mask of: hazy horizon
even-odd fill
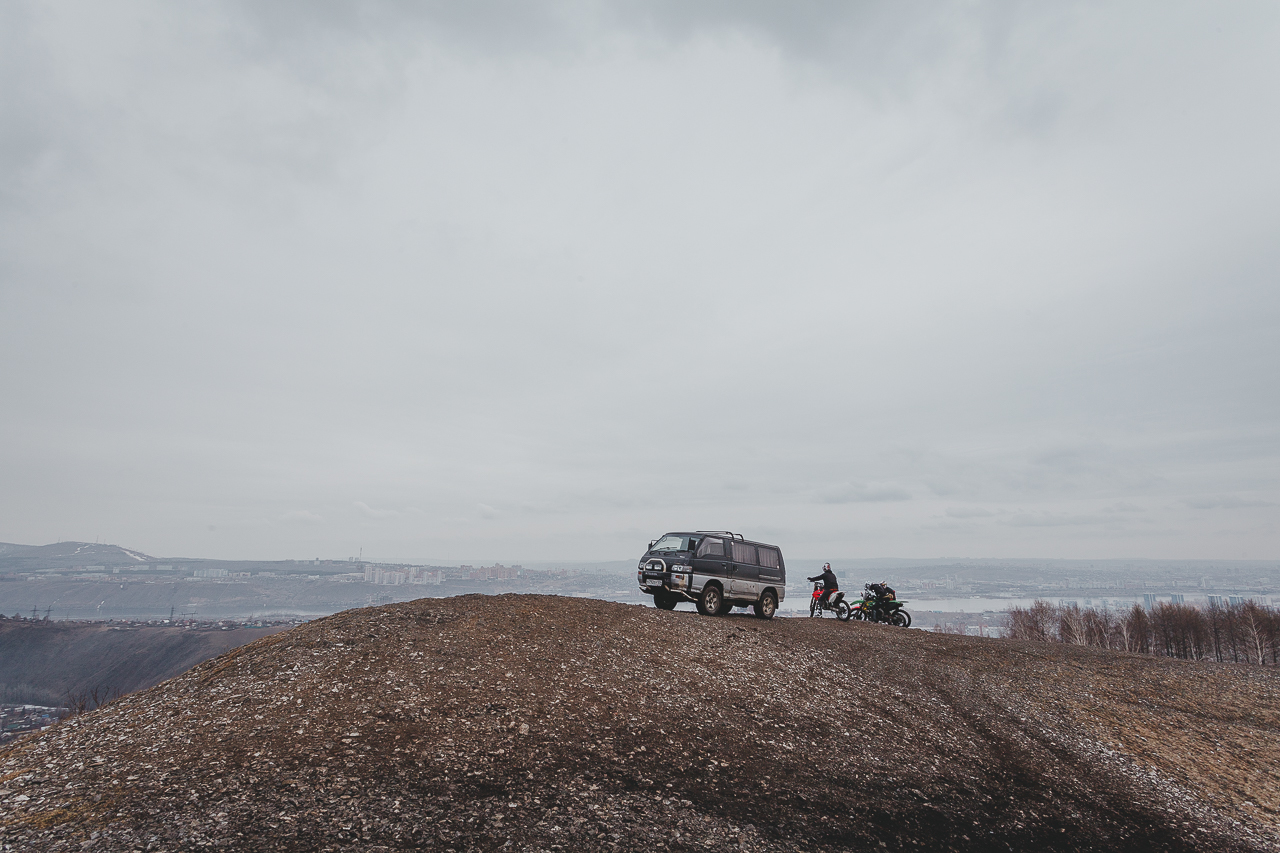
[[[0,7],[0,353],[0,541],[104,540],[165,555],[258,560],[365,554],[524,561],[624,559],[665,530],[726,527],[799,554],[1048,559],[1274,559],[1280,556],[1280,207],[1280,7],[1270,3],[996,4],[582,2],[95,4],[22,0]]]
[[[972,564],[976,567],[1084,568],[1086,564],[1098,564],[1102,566],[1131,566],[1135,568],[1211,566],[1234,567],[1280,568],[1280,559],[1094,557],[1088,558],[1061,558],[1027,555],[1000,557],[973,555],[941,556],[931,557],[821,555],[786,552],[784,556],[793,575],[811,566],[815,570],[827,561],[835,567],[900,568]],[[636,555],[593,558],[545,559],[528,559],[517,556],[467,556],[446,558],[374,553],[344,556],[319,554],[266,558],[258,557],[224,558],[198,554],[169,554],[149,553],[144,549],[132,549],[117,543],[88,543],[69,540],[40,545],[0,542],[0,546],[13,546],[37,548],[68,544],[114,547],[158,560],[181,562],[236,560],[253,562],[297,561],[300,565],[316,559],[328,562],[362,561],[368,563],[451,566],[523,565],[528,568],[603,566],[624,566],[633,568],[642,554],[645,543],[639,544]]]

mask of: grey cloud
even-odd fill
[[[318,514],[305,510],[291,510],[280,516],[280,521],[285,522],[296,522],[313,524],[322,522],[323,518]],[[210,527],[211,530],[215,528]]]
[[[996,516],[998,513],[979,507],[953,507],[947,509],[946,513],[948,517],[960,519],[985,518]]]
[[[374,508],[363,502],[357,502],[353,504],[360,512],[364,517],[372,519],[388,519],[401,517],[404,514],[395,510],[380,508]]]
[[[297,48],[308,43],[341,47],[368,41],[394,45],[406,53],[415,40],[432,37],[482,53],[503,56],[590,50],[597,39],[621,34],[679,45],[702,38],[735,34],[763,40],[795,58],[854,61],[887,77],[886,66],[906,71],[914,60],[949,43],[947,26],[963,25],[983,42],[999,40],[997,21],[1009,15],[996,9],[976,16],[954,3],[942,5],[924,20],[894,4],[818,2],[789,4],[742,2],[565,2],[525,3],[514,0],[460,4],[444,2],[401,3],[391,0],[358,4],[289,2],[271,4],[241,3],[235,6],[248,31],[237,33],[247,53]]]
[[[903,488],[887,485],[858,485],[851,484],[824,491],[819,497],[822,502],[831,504],[854,503],[866,503],[908,501],[912,499],[912,494]]]
[[[1118,502],[1105,507],[1102,511],[1108,513],[1139,513],[1146,512],[1145,508],[1137,504],[1125,502]]]
[[[580,46],[590,32],[598,31],[596,10],[591,3],[523,3],[510,0],[483,0],[462,4],[446,2],[402,2],[388,0],[358,4],[317,2],[281,2],[267,5],[249,2],[234,3],[248,30],[242,44],[247,53],[271,53],[285,47],[304,56],[303,48],[320,44],[349,50],[360,44],[375,44],[399,54],[412,52],[414,42],[428,36],[488,53],[543,52],[557,47]]]
[[[1147,488],[1163,480],[1161,474],[1144,464],[1126,449],[1113,446],[1103,441],[1096,440],[1043,449],[1030,455],[1019,469],[1010,473],[1018,487],[1062,494],[1095,491],[1100,488],[1129,491]]]
[[[1073,526],[1085,526],[1114,523],[1114,519],[1093,515],[1072,515],[1045,512],[1041,513],[1019,513],[1012,516],[1003,523],[1018,527],[1050,527]]]
[[[1280,216],[1278,11],[1274,6],[1186,7],[943,3],[927,12],[889,3],[308,3],[100,6],[18,2],[0,7],[0,304],[8,323],[1,339],[0,540],[37,542],[109,525],[118,541],[148,552],[280,557],[375,548],[408,556],[612,559],[670,527],[773,530],[791,553],[1215,556],[1226,540],[1260,554],[1278,546],[1265,514],[1280,498],[1280,404],[1270,366],[1280,362]],[[934,520],[1001,507],[1000,524],[936,525]],[[1200,512],[1255,500],[1254,513]]]
[[[1232,509],[1277,506],[1275,502],[1263,500],[1244,498],[1234,495],[1223,495],[1219,496],[1206,496],[1186,499],[1182,502],[1188,507],[1194,509]]]

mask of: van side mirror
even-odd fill
[[[655,545],[657,540],[651,540],[651,541],[648,546],[650,550]]]

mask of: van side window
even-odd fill
[[[732,548],[733,562],[752,565],[757,565],[755,546],[736,541],[732,541]]]
[[[779,568],[779,553],[777,549],[765,547],[758,547],[759,562],[759,566],[776,569]]]
[[[723,540],[711,537],[708,537],[703,539],[698,548],[695,557],[701,558],[706,557],[724,557],[725,553]]]

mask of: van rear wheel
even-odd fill
[[[697,604],[697,609],[701,614],[710,616],[715,615],[721,615],[723,600],[723,593],[718,584],[709,583],[705,586]]]
[[[771,590],[766,590],[762,595],[760,600],[752,606],[757,617],[765,619],[771,619],[775,615],[777,608],[777,598],[775,593]]]

